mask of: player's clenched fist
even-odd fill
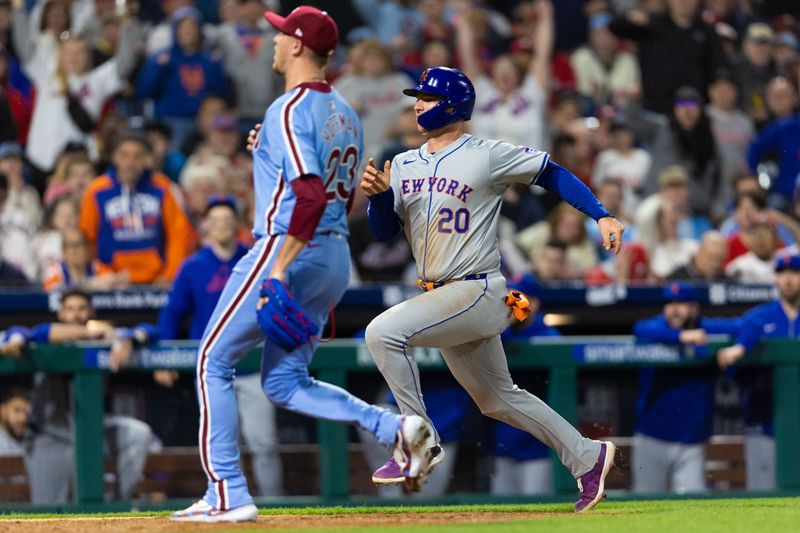
[[[389,188],[391,164],[389,160],[385,161],[383,171],[379,170],[375,165],[374,159],[370,158],[362,175],[361,188],[367,196],[372,196],[384,192]]]

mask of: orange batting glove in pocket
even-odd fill
[[[529,316],[532,311],[527,298],[522,292],[511,290],[505,300],[505,304],[511,308],[514,316],[518,321],[523,322]]]

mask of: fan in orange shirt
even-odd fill
[[[195,233],[186,215],[171,192],[169,178],[146,167],[152,153],[145,136],[133,132],[121,135],[112,153],[112,166],[102,175],[94,179],[87,188],[82,201],[80,227],[87,238],[99,265],[100,272],[127,272],[133,284],[170,284],[182,261],[194,249]]]

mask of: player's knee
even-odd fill
[[[268,400],[277,406],[284,407],[288,404],[294,392],[295,388],[290,386],[282,380],[267,380],[263,385],[264,392]]]
[[[370,349],[379,348],[383,342],[383,328],[379,320],[372,320],[367,327],[365,331],[365,342]]]
[[[478,402],[478,405],[482,414],[493,419],[504,421],[506,420],[508,413],[508,406],[502,402],[491,399],[488,399]]]
[[[235,373],[232,365],[225,358],[221,356],[221,350],[213,349],[206,352],[205,355],[201,352],[199,356],[198,364],[196,366],[196,376],[198,379],[219,378],[229,380],[233,379]]]
[[[365,341],[369,349],[373,356],[386,353],[388,345],[399,344],[402,340],[398,337],[397,330],[397,325],[392,326],[388,320],[383,320],[380,316],[371,322],[367,327],[365,333]]]
[[[282,407],[287,407],[290,403],[292,398],[297,390],[307,384],[311,380],[307,373],[299,372],[282,372],[268,375],[263,383],[263,389],[266,396],[273,404]]]

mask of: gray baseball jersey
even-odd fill
[[[459,279],[469,275],[497,272],[500,265],[497,228],[503,194],[508,186],[515,183],[532,183],[547,164],[549,154],[527,147],[516,146],[503,141],[480,139],[465,133],[452,144],[433,154],[427,150],[427,143],[418,149],[399,154],[392,162],[390,181],[395,200],[395,211],[403,222],[405,232],[415,258],[419,277],[427,281],[437,281]]]

